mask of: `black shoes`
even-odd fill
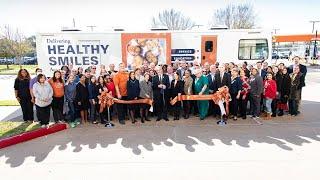
[[[136,120],[132,120],[132,124],[135,124],[137,121]]]
[[[168,118],[164,118],[165,121],[169,121],[169,119]]]
[[[109,122],[105,124],[106,125],[104,126],[109,128],[114,127],[114,124],[110,122]]]
[[[283,116],[284,114],[283,110],[280,110],[278,114],[278,116]]]

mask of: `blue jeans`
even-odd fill
[[[294,99],[289,99],[289,104],[288,102],[289,106],[289,114],[293,115],[297,115],[298,113],[298,100]]]
[[[76,114],[75,109],[74,102],[72,101],[68,101],[68,105],[69,109],[68,113],[69,119],[70,122],[74,122],[75,120],[75,112]]]
[[[93,100],[90,100],[90,106],[89,113],[90,111],[89,116],[89,120],[91,120],[91,122],[97,121],[96,120],[96,116],[97,118],[96,113],[96,104],[93,104]]]
[[[265,98],[264,101],[264,105],[266,108],[266,112],[268,113],[272,113],[272,106],[271,105],[273,100],[269,98]]]

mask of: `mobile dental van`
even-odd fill
[[[185,60],[189,62],[197,61],[203,63],[207,62],[212,63],[218,62],[222,63],[227,62],[233,62],[237,64],[244,62],[253,63],[257,61],[265,60],[270,61],[272,50],[272,38],[271,31],[256,29],[243,29],[239,30],[218,30],[196,31],[159,31],[137,32],[115,31],[99,33],[85,32],[70,32],[48,33],[41,33],[37,35],[37,54],[39,66],[43,69],[45,73],[50,73],[64,65],[73,64],[74,67],[81,67],[85,68],[92,65],[98,66],[101,64],[107,65],[112,63],[117,65],[118,63],[123,62],[130,68],[141,66],[144,60],[157,64],[169,64],[177,60]]]

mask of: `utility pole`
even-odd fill
[[[272,43],[273,45],[273,49],[276,49],[276,64],[279,58],[279,42],[276,46],[276,42]],[[274,33],[273,35],[276,35],[277,33],[277,31],[281,30],[279,28],[275,28],[273,29]]]
[[[313,61],[312,60],[313,64],[314,64],[317,48],[317,40],[316,42],[317,36],[317,30],[316,33],[316,37],[315,39],[313,51],[314,51],[311,58]],[[312,23],[312,35],[313,35],[315,28],[315,24],[320,22],[319,20],[312,20],[308,22]],[[310,44],[311,46],[312,42],[311,40],[309,47],[309,54],[311,50]]]
[[[90,26],[86,26],[91,29],[92,32],[93,30],[96,26],[92,25],[88,25]]]
[[[315,25],[315,24],[320,22],[320,21],[313,20],[308,22],[312,23],[312,35],[314,33]]]
[[[277,33],[277,31],[281,30],[277,28],[275,28],[274,30],[273,28],[274,34],[275,36]]]
[[[75,29],[75,18],[73,18],[73,26]]]

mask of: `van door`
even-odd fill
[[[216,62],[217,54],[217,36],[213,35],[205,35],[201,36],[201,64],[205,64],[203,63],[208,62],[211,64],[213,64]]]

